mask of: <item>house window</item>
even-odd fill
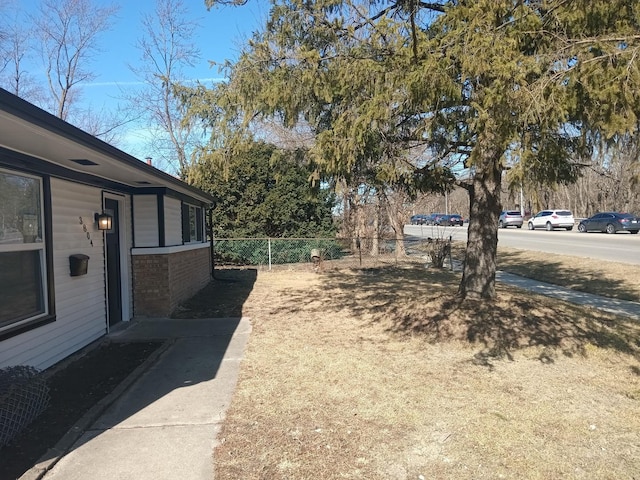
[[[183,204],[182,209],[183,243],[191,243],[202,242],[204,237],[203,230],[202,208],[187,204]]]
[[[48,298],[43,199],[43,182],[41,178],[0,170],[0,336],[9,331],[49,314]]]

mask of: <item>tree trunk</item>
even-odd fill
[[[496,294],[495,289],[496,258],[498,235],[498,221],[501,209],[500,195],[502,171],[500,167],[500,154],[493,147],[480,152],[473,181],[468,189],[470,204],[470,218],[468,230],[468,238],[462,278],[457,294],[463,299],[494,299]]]
[[[380,202],[379,198],[378,198],[374,207],[373,224],[373,231],[371,248],[370,252],[371,256],[376,257],[379,255],[379,240],[380,235],[379,228],[380,206]]]
[[[394,233],[395,246],[394,247],[396,261],[400,258],[406,256],[406,251],[404,241],[405,210],[404,205],[408,200],[408,196],[400,191],[397,191],[392,193],[394,195],[380,194],[380,203],[384,206],[387,220]]]
[[[400,233],[396,232],[395,241],[395,254],[396,260],[406,257],[406,250],[404,240],[404,235],[401,231]]]

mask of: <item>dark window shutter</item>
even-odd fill
[[[183,243],[188,243],[191,241],[190,236],[189,207],[189,205],[182,203],[182,235]]]
[[[196,224],[197,240],[202,242],[203,238],[203,223],[202,208],[197,207],[196,210]]]

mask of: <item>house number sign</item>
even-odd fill
[[[93,248],[93,242],[91,238],[90,232],[88,230],[86,223],[84,222],[82,217],[80,215],[79,220],[79,224],[82,225],[83,229],[83,233],[84,231],[86,233],[86,237],[89,241],[90,244]]]

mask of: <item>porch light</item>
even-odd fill
[[[111,215],[104,213],[100,214],[96,213],[95,215],[95,219],[99,230],[111,230],[112,228],[112,221],[113,217]]]

